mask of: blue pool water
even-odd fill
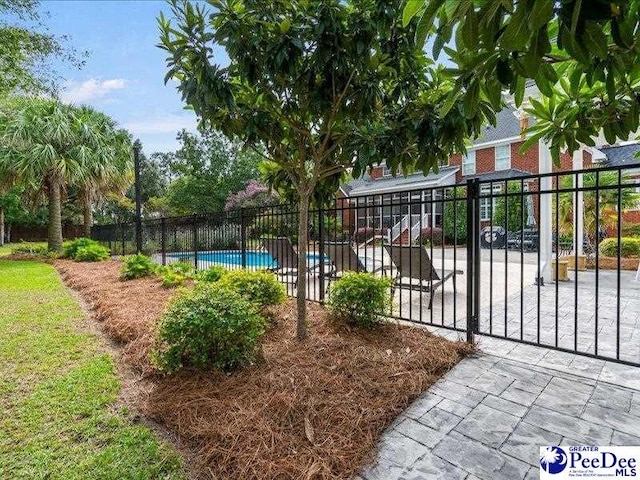
[[[225,265],[233,265],[242,266],[242,252],[239,250],[225,250],[221,251],[198,252],[198,261],[207,262]],[[246,267],[269,268],[274,268],[278,266],[277,262],[273,258],[268,252],[252,251],[250,250],[246,252]],[[175,253],[167,256],[174,258],[178,258],[182,260],[193,260],[194,256],[193,253]],[[320,255],[313,253],[307,253],[308,264],[313,265],[319,261]]]

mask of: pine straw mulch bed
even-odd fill
[[[195,477],[221,479],[349,479],[374,458],[376,442],[384,430],[402,410],[472,349],[467,344],[451,342],[420,329],[390,324],[371,332],[353,331],[332,323],[321,306],[309,303],[309,337],[303,344],[296,341],[294,305],[291,301],[270,311],[272,324],[264,338],[262,359],[255,366],[227,375],[217,372],[184,371],[172,376],[159,375],[148,362],[155,323],[174,292],[161,287],[157,279],[151,278],[122,282],[118,279],[120,262],[112,261],[90,264],[61,260],[54,263],[67,284],[78,291],[93,309],[105,332],[123,345],[122,361],[136,370],[152,387],[139,392],[137,411],[174,432],[189,448],[194,465],[188,465]]]

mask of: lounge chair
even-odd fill
[[[328,275],[330,279],[337,277],[339,273],[346,271],[354,271],[361,272],[376,273],[383,270],[382,260],[376,260],[365,258],[364,262],[357,254],[350,242],[325,242],[325,251],[331,264],[331,270]]]
[[[275,260],[275,265],[270,265],[267,269],[281,276],[291,275],[296,277],[293,285],[297,285],[298,263],[298,255],[290,241],[287,237],[278,237],[276,238],[262,238],[261,240],[264,247]],[[320,263],[319,261],[308,266],[308,272],[314,272],[319,268]]]
[[[385,248],[397,269],[397,273],[394,283],[394,288],[406,288],[411,290],[429,293],[429,304],[428,309],[432,308],[434,292],[448,280],[458,274],[463,274],[462,270],[439,270],[434,267],[429,256],[428,252],[424,246],[405,246],[385,245]]]
[[[290,241],[287,237],[278,237],[276,238],[262,238],[261,241],[264,247],[275,261],[275,265],[268,266],[268,270],[269,270],[282,275],[291,274],[297,274],[298,264],[298,256],[293,247]]]

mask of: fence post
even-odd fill
[[[125,254],[125,230],[124,225],[122,222],[120,225],[121,238],[122,256],[126,255]]]
[[[162,266],[166,265],[166,220],[163,216],[161,219],[161,246]]]
[[[192,229],[192,243],[194,254],[194,266],[197,271],[198,268],[198,243],[197,220],[197,216],[195,215],[193,216]]]
[[[480,184],[480,180],[476,178],[474,182],[475,186],[474,189],[475,193],[474,198],[474,254],[474,295],[473,299],[474,303],[474,319],[473,323],[474,333],[479,333],[479,323],[481,303],[480,304],[481,273],[480,227],[481,223],[480,206],[480,195],[481,191]]]
[[[467,321],[466,330],[468,343],[474,343],[475,338],[477,314],[476,309],[476,270],[476,245],[480,243],[478,238],[479,232],[477,228],[476,221],[477,216],[476,211],[479,206],[478,197],[479,194],[477,180],[468,179],[466,186],[466,220],[467,225],[466,238],[467,272]]]
[[[242,269],[246,268],[247,264],[247,229],[245,213],[245,209],[241,207],[240,211],[241,219],[241,247]]]
[[[324,302],[325,298],[325,243],[324,236],[325,238],[324,229],[324,211],[320,205],[318,212],[318,226],[319,248],[319,298],[320,302]]]

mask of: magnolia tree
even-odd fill
[[[406,26],[417,18],[416,40],[422,45],[429,36],[433,42],[433,54],[436,59],[443,48],[455,65],[450,71],[460,91],[464,92],[466,107],[471,111],[480,99],[487,99],[495,109],[500,108],[503,91],[508,90],[513,96],[518,107],[523,103],[526,86],[533,82],[543,96],[527,110],[537,118],[536,124],[529,129],[530,136],[525,149],[543,137],[549,144],[553,158],[557,161],[562,150],[575,151],[583,144],[593,146],[601,131],[609,143],[627,139],[638,131],[640,112],[640,2],[624,0],[506,0],[466,1],[454,2],[447,0],[407,0],[402,17]]]
[[[217,129],[260,153],[272,167],[269,176],[271,186],[293,192],[299,209],[298,248],[297,333],[300,340],[306,336],[307,245],[310,202],[318,192],[335,192],[346,170],[357,178],[371,165],[386,162],[392,171],[418,169],[427,172],[455,151],[465,150],[464,139],[478,134],[486,117],[494,120],[492,109],[481,99],[471,108],[453,99],[443,110],[445,101],[454,87],[431,62],[415,39],[415,25],[410,22],[405,29],[401,23],[402,0],[341,1],[311,0],[211,0],[212,14],[200,4],[174,0],[171,7],[175,21],[160,16],[161,47],[168,52],[166,80],[176,79],[184,100],[199,116],[202,129]]]

